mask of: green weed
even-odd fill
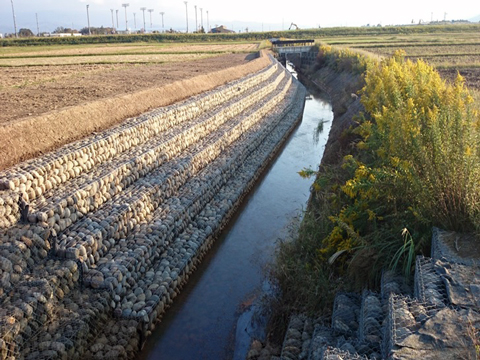
[[[316,176],[312,189],[311,201],[297,241],[281,245],[277,259],[280,282],[284,291],[302,295],[307,309],[317,309],[326,303],[336,286],[359,289],[377,285],[383,268],[401,269],[407,277],[412,273],[416,254],[428,252],[432,226],[463,232],[479,232],[480,226],[480,113],[461,76],[453,83],[445,82],[433,67],[422,61],[414,62],[405,58],[404,53],[398,52],[392,57],[384,60],[364,59],[357,53],[320,45],[317,67],[328,66],[338,72],[346,71],[359,73],[366,68],[365,85],[360,95],[366,112],[357,118],[357,126],[348,130],[350,141],[339,150],[347,153],[342,162],[328,167],[322,166],[320,171],[305,169],[299,172],[302,177]],[[294,307],[300,305],[288,294],[287,299]],[[320,293],[324,293],[327,299],[313,299]]]

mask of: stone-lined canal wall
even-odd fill
[[[177,104],[155,110],[36,159],[19,164],[0,174],[0,359],[62,359],[89,358],[108,359],[131,358],[146,338],[221,230],[301,117],[306,90],[271,57],[269,66],[258,72]]]

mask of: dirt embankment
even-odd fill
[[[4,119],[0,126],[0,170],[27,159],[52,150],[68,143],[109,127],[154,108],[165,106],[209,90],[264,68],[269,62],[268,56],[263,53],[260,57],[254,59],[244,54],[232,54],[186,63],[159,65],[127,66],[123,69],[109,73],[101,69],[85,75],[60,77],[51,82],[41,82],[36,87],[28,86],[16,94],[6,94],[3,90],[2,112],[12,114],[10,119]],[[25,116],[18,118],[13,115],[19,113],[15,109],[21,110]]]

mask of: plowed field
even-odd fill
[[[18,48],[0,48],[0,135],[3,140],[0,149],[3,158],[0,162],[0,169],[87,135],[94,131],[100,131],[128,118],[136,116],[153,108],[170,104],[211,89],[260,69],[266,65],[259,59],[254,61],[257,44],[203,45],[163,45],[138,44],[130,46],[66,46]]]

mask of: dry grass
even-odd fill
[[[57,57],[38,57],[14,58],[0,59],[0,67],[33,66],[46,66],[69,65],[96,64],[140,63],[176,63],[203,59],[211,57],[218,56],[218,54],[212,53],[194,53],[190,54],[146,54],[124,55],[81,56]]]
[[[27,47],[6,47],[0,48],[0,57],[23,57],[66,56],[79,56],[131,54],[143,54],[182,53],[220,53],[243,52],[252,52],[257,50],[258,44],[254,43],[193,44],[172,44],[158,43],[154,44],[148,43],[133,43],[131,44],[100,44],[78,45],[49,46]]]
[[[50,46],[26,47],[6,47],[0,48],[0,67],[39,66],[91,64],[162,63],[182,62],[203,59],[224,54],[235,53],[249,53],[257,51],[258,43],[224,43],[220,44],[200,43],[191,44],[139,43],[131,44],[102,44]]]

